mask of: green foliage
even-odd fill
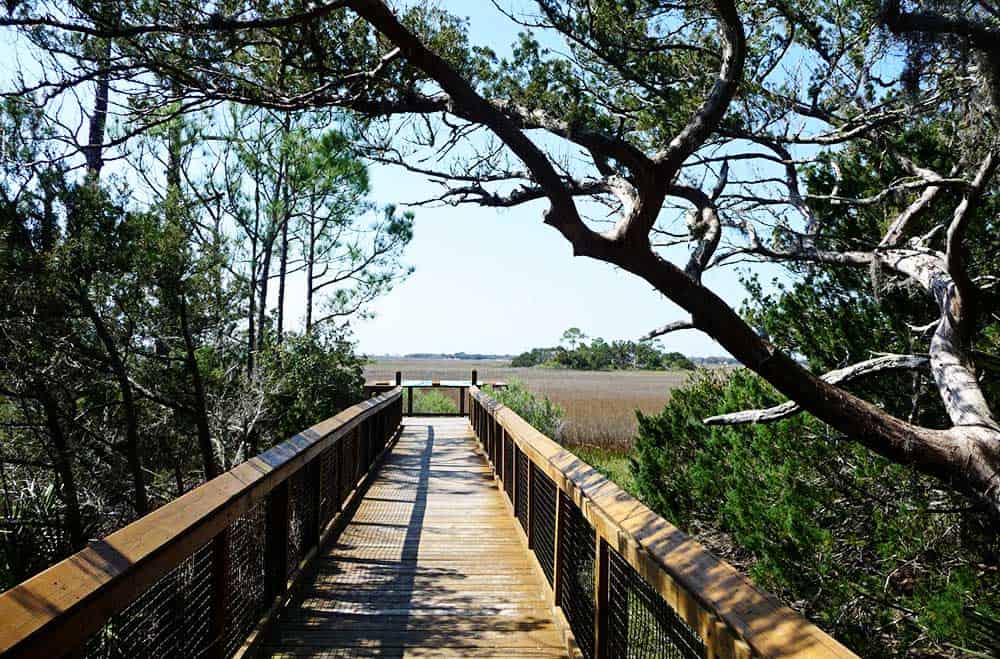
[[[903,656],[912,646],[941,649],[946,643],[987,653],[1000,651],[995,631],[1000,623],[995,604],[1000,599],[1000,573],[996,568],[999,545],[987,518],[967,510],[960,496],[941,490],[937,483],[844,440],[810,416],[802,415],[771,424],[740,427],[708,427],[701,422],[704,417],[737,409],[764,407],[780,400],[772,388],[747,371],[740,370],[726,376],[703,371],[689,386],[675,390],[661,414],[639,416],[639,429],[631,466],[637,493],[650,507],[691,533],[712,529],[705,539],[714,550],[743,565],[758,584],[800,604],[806,614],[865,657]]]
[[[557,348],[535,348],[531,350],[520,354],[514,357],[511,362],[511,367],[531,367],[539,365],[551,360],[556,352]]]
[[[555,348],[536,348],[516,356],[510,364],[515,367],[541,366],[582,370],[625,370],[632,369],[655,370],[695,370],[695,364],[681,353],[665,351],[657,341],[614,341],[610,343],[599,337],[587,343],[587,336],[577,328],[570,328],[562,336],[561,345]]]
[[[433,390],[428,392],[414,391],[413,409],[415,413],[450,415],[457,414],[459,410],[456,402],[440,391]],[[404,409],[407,409],[408,401],[404,399]]]
[[[577,457],[593,467],[599,472],[637,498],[639,494],[631,470],[631,460],[629,456],[618,449],[601,446],[585,445],[576,444],[568,447]]]
[[[261,356],[261,369],[264,385],[266,409],[270,411],[272,419],[269,425],[276,441],[283,441],[298,432],[362,400],[363,376],[363,360],[354,352],[353,345],[337,334],[320,333],[288,335],[281,344],[271,348]]]
[[[116,178],[80,177],[49,151],[55,145],[38,114],[7,98],[0,113],[0,129],[4,134],[0,184],[0,445],[0,588],[13,585],[145,512],[199,485],[207,473],[225,469],[362,399],[362,368],[345,326],[332,321],[364,312],[365,305],[408,271],[398,260],[412,233],[412,215],[391,209],[374,209],[361,197],[367,190],[367,173],[343,133],[291,131],[286,140],[264,141],[271,153],[231,144],[225,157],[249,165],[224,183],[177,176],[202,136],[196,122],[172,121],[148,135],[144,147],[168,163],[166,190],[133,189]],[[254,298],[261,281],[278,278],[268,269],[280,250],[280,221],[293,211],[290,245],[311,239],[316,296],[329,320],[302,334],[270,332],[265,340],[252,340],[251,317],[270,329],[271,320]],[[293,181],[308,199],[283,195],[275,172],[264,171],[294,157],[295,166],[285,166],[284,186]],[[269,188],[254,200],[254,186]],[[226,195],[225,211],[214,204]]]
[[[560,406],[552,402],[548,397],[536,395],[521,380],[513,379],[504,387],[494,388],[488,385],[483,388],[485,392],[515,412],[532,426],[553,440],[560,441],[562,432],[564,412]]]
[[[49,566],[50,557],[64,555],[72,550],[67,535],[59,523],[62,506],[54,483],[32,478],[10,480],[4,479],[4,496],[0,497],[0,537],[0,584],[15,584],[25,575],[33,574]]]

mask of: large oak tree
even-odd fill
[[[110,74],[115,93],[133,95],[139,120],[144,109],[175,101],[182,109],[227,100],[288,110],[335,106],[359,112],[370,155],[441,182],[440,203],[469,203],[498,208],[537,203],[544,206],[540,219],[563,235],[575,254],[612,264],[645,280],[691,316],[650,333],[692,328],[705,333],[791,399],[780,408],[717,416],[711,423],[763,422],[804,409],[877,453],[945,480],[1000,515],[1000,426],[983,391],[975,347],[992,325],[995,332],[995,273],[970,256],[969,237],[993,226],[997,146],[999,7],[990,0],[876,4],[862,0],[778,1],[548,0],[496,8],[529,29],[507,59],[467,40],[464,22],[422,1],[394,7],[380,0],[268,3],[231,0],[206,6],[189,0],[164,5],[128,0],[17,3],[2,23],[22,30],[43,47],[72,50],[83,67],[53,70],[16,90],[46,97]],[[825,374],[813,373],[762,336],[702,280],[708,269],[747,259],[864,269],[920,288],[934,304],[921,354],[879,355]],[[948,417],[947,427],[924,427],[890,414],[841,386],[881,370],[930,369]],[[834,153],[857,143],[880,149],[905,172],[865,198],[841,193]],[[817,204],[835,205],[845,216],[875,206],[886,214],[881,231],[858,236],[850,245],[826,242]],[[951,162],[921,162],[902,134],[944,127],[954,148]],[[826,166],[833,174],[829,188],[804,185],[804,171]],[[109,51],[87,47],[94,40],[112,44]],[[679,245],[689,245],[688,257],[677,259]],[[171,79],[169,90],[150,81]]]

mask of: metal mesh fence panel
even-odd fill
[[[531,535],[530,542],[540,565],[551,587],[553,583],[555,546],[555,525],[556,487],[554,482],[532,463],[531,512]]]
[[[289,576],[297,570],[300,562],[305,556],[315,536],[315,506],[316,498],[315,493],[309,491],[308,475],[310,470],[308,466],[304,466],[288,479],[288,523],[287,546],[287,572]]]
[[[366,430],[367,422],[362,422],[358,427],[350,442],[351,452],[352,478],[351,484],[353,489],[360,479],[364,472],[364,466],[362,462],[362,443]]]
[[[191,657],[205,656],[212,642],[209,611],[213,592],[212,545],[208,542],[151,586],[122,611],[115,615],[97,632],[89,638],[84,648],[84,656],[97,659],[119,659]]]
[[[367,471],[371,464],[374,456],[374,442],[378,427],[378,417],[372,417],[366,425],[366,429],[363,435],[361,464],[362,462],[362,472]]]
[[[509,500],[513,503],[514,499],[514,457],[515,445],[511,438],[505,433],[503,433],[504,454],[503,455],[503,479],[504,489]]]
[[[230,525],[226,561],[227,567],[226,624],[223,641],[226,656],[231,656],[249,635],[265,612],[267,605],[265,598],[265,585],[266,503],[262,502],[253,507],[238,518]]]
[[[331,446],[318,456],[320,491],[320,522],[324,528],[331,521],[338,509],[339,503],[339,497],[337,477],[338,473],[338,459],[336,446]]]
[[[529,462],[526,456],[518,448],[516,451],[516,471],[517,485],[515,493],[516,498],[515,513],[524,531],[528,533],[528,515],[529,491],[528,484]]]
[[[594,657],[595,603],[595,581],[594,577],[596,536],[593,528],[565,493],[559,492],[559,507],[560,523],[558,540],[561,548],[559,602],[583,656],[589,659]]]
[[[501,465],[499,464],[502,459],[502,448],[503,432],[502,427],[498,424],[490,416],[488,430],[492,452],[492,457],[495,471],[499,472]]]
[[[498,433],[494,433],[491,437],[490,441],[491,449],[491,459],[493,464],[494,472],[498,474],[501,468],[500,461],[502,458],[502,452],[501,439]]]
[[[683,621],[662,597],[614,549],[608,547],[608,656],[617,659],[700,659],[705,657],[705,647],[698,634]]]
[[[351,445],[353,438],[353,433],[349,433],[338,441],[337,446],[339,460],[338,464],[339,468],[340,502],[341,506],[349,494],[353,486],[352,476],[355,471],[351,462]]]

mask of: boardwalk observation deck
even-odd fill
[[[846,648],[765,592],[470,382],[459,384],[468,417],[404,417],[403,387],[392,383],[368,389],[373,396],[227,472],[0,595],[0,654],[5,657],[370,657],[694,657],[854,657]]]

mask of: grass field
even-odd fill
[[[513,378],[521,379],[535,392],[546,396],[565,409],[566,421],[561,440],[568,445],[593,447],[622,453],[630,447],[636,426],[634,410],[639,409],[648,413],[659,411],[668,399],[670,390],[684,384],[691,375],[685,371],[627,371],[605,372],[534,368],[511,368],[506,361],[426,360],[380,360],[367,366],[364,372],[367,380],[392,380],[396,371],[401,371],[404,379],[438,380],[470,378],[472,369],[477,369],[480,382],[507,381]]]

